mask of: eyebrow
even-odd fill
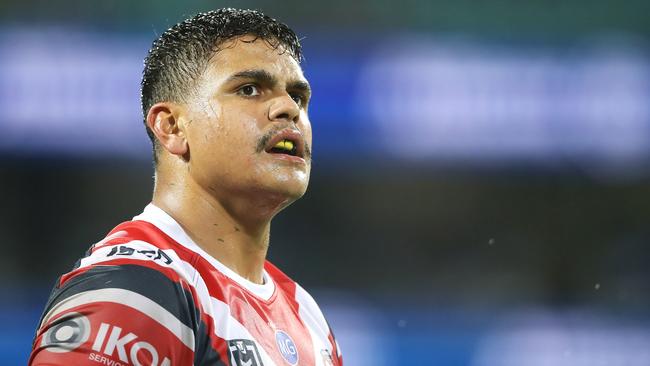
[[[266,70],[260,69],[252,69],[238,72],[230,76],[225,82],[228,83],[242,79],[249,80],[272,87],[276,86],[279,82],[277,78]],[[309,83],[303,80],[296,80],[287,82],[287,89],[304,93],[311,94],[311,88]]]
[[[302,93],[308,96],[311,95],[311,88],[309,83],[305,81],[300,80],[298,81],[292,81],[287,84],[287,88],[288,90],[297,91]]]
[[[235,81],[240,79],[253,80],[260,83],[267,84],[271,86],[277,85],[278,81],[276,77],[269,73],[268,71],[260,69],[256,69],[252,70],[247,70],[235,73],[229,77],[226,81],[227,82]]]

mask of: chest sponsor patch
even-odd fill
[[[294,342],[290,336],[285,332],[281,330],[277,330],[275,335],[278,348],[283,358],[291,365],[297,365],[299,358],[297,348]]]

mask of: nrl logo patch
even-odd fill
[[[228,341],[231,361],[231,365],[236,366],[264,366],[261,359],[259,352],[254,341],[246,339],[234,339]]]

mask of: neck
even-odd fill
[[[157,179],[152,202],[175,219],[198,246],[220,262],[241,276],[255,283],[261,284],[263,280],[263,269],[269,245],[271,215],[237,215],[238,212],[255,213],[251,210],[247,210],[246,206],[251,205],[251,199],[234,199],[230,197],[228,202],[223,202],[216,197],[213,192],[207,192],[191,180],[171,182],[170,180]]]

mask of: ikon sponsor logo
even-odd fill
[[[89,360],[97,362],[107,366],[127,366],[124,364],[119,362],[101,355],[95,353],[91,353],[88,358]]]
[[[66,315],[57,320],[51,325],[46,333],[42,336],[41,346],[51,352],[58,353],[63,353],[72,351],[88,340],[91,330],[90,323],[87,317],[79,313],[74,312]]]
[[[123,366],[127,365],[140,366],[171,366],[171,360],[166,357],[161,360],[157,349],[151,344],[145,341],[138,341],[138,336],[132,333],[122,334],[122,328],[105,323],[101,323],[91,348],[96,352],[89,355],[89,359],[107,366]],[[41,347],[50,352],[59,353],[70,352],[78,348],[88,340],[91,333],[91,325],[87,317],[79,313],[70,313],[55,321],[44,335],[41,342]],[[150,363],[142,364],[141,359],[151,359]],[[116,353],[119,360],[111,359]]]
[[[120,361],[128,365],[141,366],[171,366],[170,358],[165,357],[159,364],[159,354],[157,349],[151,344],[145,341],[138,341],[127,346],[130,343],[137,340],[138,336],[132,333],[128,333],[122,336],[122,328],[104,323],[101,324],[92,346],[92,350],[102,353],[107,356],[113,356],[116,352]],[[111,360],[96,354],[91,354],[88,359],[110,366],[120,366],[119,363],[110,363]],[[144,358],[147,353],[151,362],[146,365],[141,363],[139,357]]]

